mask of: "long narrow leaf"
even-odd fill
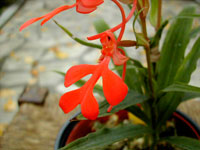
[[[97,150],[101,148],[111,144],[118,141],[122,140],[126,138],[134,138],[138,137],[143,136],[146,134],[150,134],[152,131],[148,128],[144,126],[138,125],[133,125],[129,124],[127,125],[123,125],[110,129],[108,128],[104,128],[96,132],[90,134],[75,141],[60,149],[61,150]]]
[[[191,75],[194,70],[195,70],[197,65],[197,61],[199,60],[200,56],[200,36],[196,41],[193,47],[192,48],[192,49],[186,57],[178,70],[176,75],[175,77],[175,81],[183,82],[188,83],[190,80]]]
[[[177,107],[181,102],[191,98],[194,97],[198,97],[198,94],[192,94],[190,93],[189,95],[183,92],[172,92],[168,93],[163,97],[160,100],[158,106],[159,104],[159,113],[160,115],[159,126],[167,120],[170,115],[174,112]],[[192,49],[183,61],[178,70],[176,73],[176,75],[174,78],[175,82],[180,82],[187,83],[191,80],[190,79],[192,73],[196,68],[197,62],[200,56],[200,37],[195,43]],[[170,83],[172,84],[174,83]]]
[[[164,88],[169,85],[173,83],[175,75],[178,69],[182,63],[184,58],[185,51],[188,43],[190,39],[189,36],[191,30],[193,19],[191,18],[179,18],[175,20],[175,21],[171,26],[165,38],[162,48],[160,60],[158,63],[157,74],[158,72],[158,82],[160,89]],[[179,15],[180,16],[190,14],[195,12],[195,8],[193,7],[188,7],[183,10]]]
[[[158,12],[158,0],[151,0],[151,4],[150,17],[150,22],[155,28],[157,24],[157,20],[158,16],[157,18]]]
[[[57,22],[54,20],[55,24],[59,26],[57,27],[60,27],[66,34],[67,32],[67,35],[77,42],[83,45],[90,47],[101,49],[103,47],[100,45],[88,42],[85,41],[80,39],[80,38],[75,37],[68,29],[61,25]]]
[[[186,83],[177,82],[169,86],[162,91],[167,92],[180,92],[191,93],[195,93],[200,94],[200,88],[198,87],[193,86],[185,84]]]
[[[189,100],[200,97],[200,93],[185,93],[183,97],[181,98],[181,102],[183,102],[187,100]]]
[[[163,140],[166,141],[171,144],[176,146],[177,147],[178,147],[184,150],[200,150],[200,141],[198,140],[186,137],[177,137],[179,136],[175,137],[176,136],[172,137],[169,137]]]

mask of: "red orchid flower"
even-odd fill
[[[96,83],[101,76],[103,80],[103,89],[104,95],[110,106],[107,111],[111,111],[112,107],[118,104],[123,101],[126,96],[128,92],[128,86],[123,82],[124,76],[122,79],[110,70],[108,67],[111,57],[113,58],[115,64],[118,65],[126,64],[126,61],[129,59],[123,54],[123,50],[117,48],[117,41],[120,41],[123,35],[125,26],[125,14],[123,9],[119,3],[115,0],[111,0],[116,3],[119,7],[121,11],[123,20],[121,31],[117,40],[115,39],[114,35],[111,31],[107,31],[102,34],[100,38],[103,47],[101,52],[102,54],[100,58],[100,64],[96,65],[81,65],[75,66],[69,69],[66,74],[65,79],[65,86],[67,87],[71,85],[85,76],[92,73],[92,77],[80,88],[66,93],[61,97],[59,105],[66,114],[71,111],[79,104],[81,105],[81,109],[83,116],[91,120],[95,120],[98,116],[99,112],[98,104],[93,94],[93,89]]]
[[[93,89],[96,83],[101,76],[103,80],[103,89],[104,95],[110,106],[108,109],[109,112],[115,104],[116,105],[123,101],[126,96],[128,92],[128,88],[121,78],[111,71],[108,67],[111,57],[120,65],[127,61],[127,58],[119,52],[121,54],[118,54],[117,46],[117,42],[112,32],[105,32],[104,36],[102,37],[101,42],[103,46],[102,51],[102,55],[100,58],[100,63],[97,65],[80,65],[74,66],[68,70],[65,77],[65,81],[64,86],[68,87],[82,78],[87,75],[92,74],[92,76],[81,88],[66,93],[61,97],[59,105],[66,114],[71,111],[79,104],[81,104],[81,109],[83,116],[91,120],[95,120],[99,113],[98,103],[93,95]]]
[[[51,12],[46,14],[47,15],[40,16],[42,17],[33,18],[24,23],[20,28],[20,32],[22,30],[33,23],[39,20],[43,19],[42,23],[41,21],[41,25],[42,25],[59,13],[66,10],[70,9],[74,7],[76,7],[76,11],[80,13],[87,14],[92,12],[96,10],[98,6],[104,2],[104,0],[76,0],[76,3],[72,5],[65,5],[55,9]]]
[[[126,96],[128,92],[128,88],[121,78],[111,71],[108,67],[108,65],[110,61],[110,57],[106,56],[103,61],[99,62],[101,63],[97,65],[80,65],[74,66],[67,71],[65,78],[65,86],[67,87],[71,85],[85,76],[92,73],[92,77],[80,88],[66,93],[61,97],[59,105],[65,113],[67,113],[71,111],[79,104],[81,104],[81,111],[84,117],[85,117],[91,120],[95,120],[97,117],[99,113],[98,103],[93,95],[93,89],[97,81],[101,76],[103,80],[103,91],[106,98],[106,99],[111,106],[114,106],[120,103]]]

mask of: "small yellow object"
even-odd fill
[[[29,38],[30,36],[30,32],[25,32],[24,35],[25,38]]]
[[[55,54],[58,59],[64,59],[68,57],[68,54],[60,51],[56,51]]]
[[[37,83],[38,79],[34,77],[35,78],[30,79],[28,83],[31,85],[33,85]]]
[[[24,62],[27,64],[32,64],[34,61],[32,57],[31,56],[27,56],[24,58]]]
[[[128,116],[129,119],[133,124],[137,124],[146,125],[146,123],[131,113],[129,111]]]
[[[1,89],[0,92],[0,98],[9,98],[15,95],[16,93],[17,92],[11,89]]]
[[[6,124],[0,124],[0,136],[2,136],[4,131],[5,131],[5,130],[7,126]]]
[[[32,68],[31,73],[33,77],[38,77],[39,73],[37,69],[33,69]]]
[[[11,99],[10,99],[5,103],[4,108],[4,110],[8,112],[14,111],[15,110],[17,105],[16,106],[16,102],[15,102]]]
[[[46,69],[46,67],[41,65],[40,67],[39,65],[39,70],[40,72],[44,72]]]

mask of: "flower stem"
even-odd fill
[[[116,0],[112,0],[118,7],[120,10],[122,17],[122,23],[121,30],[117,39],[117,42],[121,41],[122,38],[125,30],[126,22],[126,18],[124,10],[120,3]]]
[[[151,92],[152,99],[154,100],[155,98],[153,86],[152,77],[151,61],[150,58],[150,47],[149,45],[151,44],[149,44],[145,46],[146,57],[148,69],[147,67],[148,71],[149,79],[148,77],[149,83],[149,85]],[[143,15],[143,13],[140,13],[140,18],[142,27],[142,31],[144,36],[147,41],[149,41],[147,33],[146,24],[146,16]],[[139,2],[137,6],[139,11],[140,9],[141,11],[141,8],[139,4]]]
[[[161,21],[162,7],[162,0],[158,0],[158,9],[157,22],[156,30],[157,32],[160,27],[161,23]]]

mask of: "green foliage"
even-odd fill
[[[198,38],[194,44],[194,46],[193,46],[191,51],[188,54],[183,61],[183,62],[180,66],[176,74],[175,79],[176,83],[177,81],[180,82],[187,83],[191,80],[190,79],[192,73],[196,68],[198,59],[200,58],[200,38]],[[190,99],[190,98],[199,97],[199,95],[197,94],[190,94],[192,93],[188,94],[187,92],[183,98],[183,100]],[[180,103],[182,101],[181,99]],[[164,101],[163,102],[164,104]]]
[[[189,53],[186,57],[181,65],[178,70],[175,77],[175,81],[178,81],[187,83],[191,80],[190,79],[192,73],[196,68],[198,59],[200,58],[200,36],[196,41],[194,45]]]
[[[121,125],[117,127],[109,129],[110,128],[104,128],[93,133],[88,134],[88,135],[77,140],[60,149],[61,150],[96,150],[103,147],[111,144],[118,141],[122,140],[126,138],[134,138],[143,136],[146,134],[150,134],[152,131],[148,128],[144,126],[128,124],[129,125]]]
[[[158,72],[158,82],[160,89],[162,89],[169,85],[173,83],[175,75],[178,69],[182,63],[183,61],[186,47],[190,39],[189,34],[191,30],[193,19],[191,18],[177,18],[171,26],[165,38],[162,48],[160,60],[158,63],[157,74]],[[188,7],[183,10],[179,15],[188,14],[195,12],[195,11],[194,7]]]
[[[185,84],[186,83],[176,82],[175,83],[169,86],[162,91],[167,92],[180,92],[191,93],[195,93],[200,94],[200,88],[198,87],[193,86]]]
[[[190,33],[190,37],[193,38],[195,38],[200,32],[200,26],[197,27],[192,29]]]
[[[104,101],[99,104],[99,106],[100,112],[99,117],[107,116],[117,112],[120,110],[122,110],[139,103],[141,103],[147,100],[147,97],[135,91],[129,90],[129,91],[126,97],[121,103],[116,106],[115,105],[109,114],[107,111],[108,107],[110,106],[107,101]],[[82,115],[82,114],[78,116],[79,121],[80,120],[85,119]]]
[[[164,21],[158,30],[155,35],[151,40],[150,43],[150,47],[152,48],[158,46],[161,36],[165,27],[168,25],[169,21],[170,20],[165,20],[167,21]]]
[[[101,49],[102,47],[103,46],[99,45],[91,43],[85,41],[80,39],[80,38],[75,37],[68,29],[61,25],[57,22],[54,20],[55,24],[59,27],[70,37],[74,40],[82,45],[84,45],[90,47]]]
[[[103,32],[111,28],[109,26],[103,19],[98,19],[100,20],[96,20],[94,23],[94,26],[98,34],[99,33]]]
[[[158,12],[158,0],[151,0],[151,4],[150,17],[150,22],[155,28],[157,24]]]
[[[145,84],[144,79],[145,81],[146,76],[146,72],[147,72],[146,68],[145,68],[136,60],[131,60],[127,61],[127,67],[126,72],[125,83],[128,85],[129,89],[140,92],[141,93],[143,93],[146,85]],[[119,66],[115,68],[119,74],[122,74],[123,68],[123,66]]]
[[[199,140],[194,139],[186,137],[181,137],[177,136],[177,137],[175,136],[173,137],[169,137],[164,139],[164,141],[165,141],[171,144],[176,146],[177,147],[182,149],[183,150],[199,150],[200,148],[200,144]]]

